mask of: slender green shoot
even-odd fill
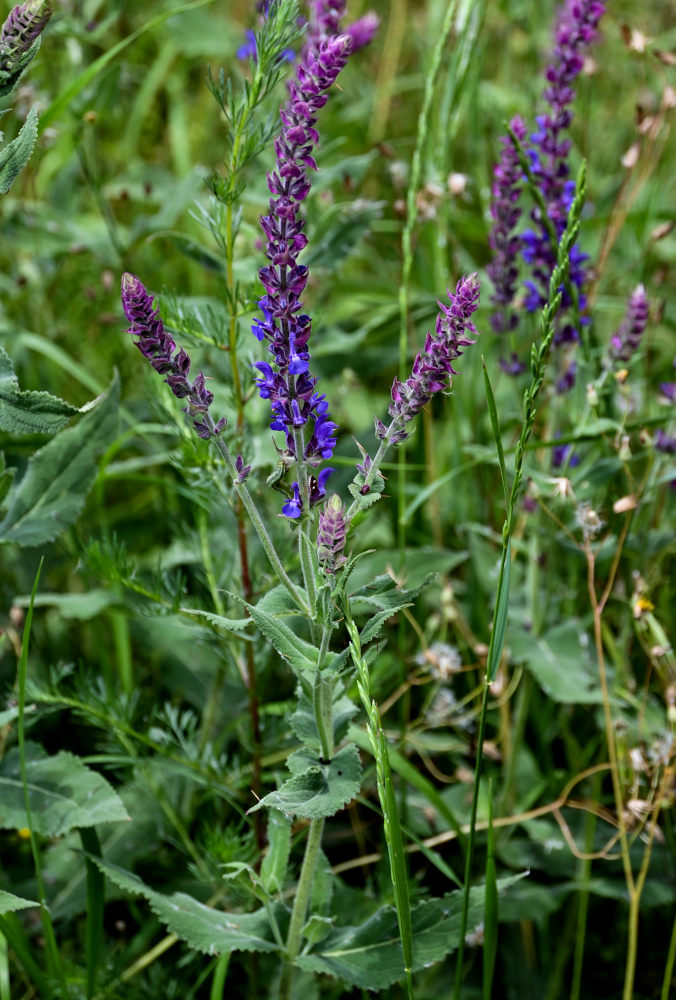
[[[413,938],[410,901],[408,889],[408,877],[403,840],[389,758],[388,746],[377,705],[370,697],[370,680],[368,666],[362,654],[358,629],[346,610],[346,625],[350,638],[351,655],[358,672],[357,684],[362,704],[367,715],[367,731],[376,765],[377,788],[384,821],[384,829],[388,852],[394,896],[404,961],[405,977],[408,1000],[413,1000],[412,970],[413,966]]]
[[[506,630],[510,583],[511,539],[515,515],[523,481],[523,465],[525,449],[533,429],[537,408],[537,400],[544,382],[545,367],[554,334],[554,320],[561,302],[563,286],[569,269],[569,255],[578,235],[580,217],[586,194],[586,171],[584,161],[577,176],[576,193],[568,215],[567,224],[558,247],[557,263],[550,280],[548,300],[540,315],[540,340],[531,347],[531,381],[524,394],[524,417],[520,436],[515,450],[514,473],[502,534],[503,543],[495,606],[487,660],[485,681],[479,725],[478,744],[463,897],[463,910],[455,976],[454,1000],[460,1000],[469,897],[482,760],[483,742],[485,734],[489,687],[496,675],[502,652]],[[507,480],[494,400],[489,381],[486,377],[489,412],[496,437],[496,447],[500,461],[504,488]]]

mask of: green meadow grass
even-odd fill
[[[279,598],[264,548],[237,506],[217,451],[192,433],[171,393],[134,348],[119,301],[120,277],[130,270],[157,296],[163,319],[208,375],[229,448],[254,467],[247,486],[267,517],[276,552],[294,580],[302,579],[295,540],[267,477],[276,464],[267,404],[253,390],[251,365],[265,355],[251,332],[264,260],[259,229],[284,74],[251,114],[266,143],[245,153],[254,124],[231,128],[212,92],[222,69],[237,91],[253,72],[235,53],[256,16],[251,2],[61,2],[2,122],[8,143],[37,103],[41,130],[34,154],[0,205],[0,340],[24,391],[46,391],[79,409],[106,391],[106,400],[72,420],[95,459],[64,488],[79,511],[52,540],[0,539],[0,828],[0,998],[150,998],[366,997],[371,984],[385,997],[546,1000],[667,1000],[674,986],[676,660],[673,651],[676,532],[673,457],[654,449],[656,431],[675,434],[673,409],[658,388],[676,378],[674,146],[676,25],[668,2],[613,0],[577,89],[571,162],[587,179],[577,239],[593,265],[589,327],[573,391],[556,395],[552,357],[516,380],[502,373],[498,360],[513,348],[526,360],[547,335],[547,322],[525,313],[511,344],[490,328],[490,184],[507,119],[538,114],[555,3],[535,0],[377,2],[381,23],[374,42],[351,59],[320,118],[319,168],[306,206],[313,365],[340,429],[332,488],[347,500],[359,443],[374,452],[373,417],[385,418],[392,380],[407,374],[448,286],[475,270],[483,280],[477,344],[465,351],[450,396],[433,398],[404,449],[387,457],[384,497],[348,536],[347,554],[368,551],[349,577],[362,629],[367,615],[382,613],[364,650],[353,622],[342,622],[332,648],[358,671],[345,671],[345,729],[363,764],[361,791],[335,817],[286,824],[276,809],[247,812],[288,778],[287,759],[301,744],[294,675],[267,632],[253,633],[235,594],[281,618],[289,641],[310,637],[299,615]],[[590,391],[629,295],[641,281],[651,302],[650,324],[625,374]],[[0,496],[20,481],[34,452],[65,438],[0,430]],[[314,844],[306,926],[294,891],[310,867],[305,843]],[[351,960],[351,933],[378,912],[380,923],[361,939],[364,953]],[[239,200],[215,200],[207,182],[218,171]],[[362,587],[390,575],[389,606]],[[213,942],[198,902],[224,916]],[[554,448],[565,443],[574,459],[555,469]],[[297,963],[279,973],[285,941]],[[370,9],[358,0],[347,5],[350,20]],[[243,945],[225,916],[241,917]],[[242,574],[242,530],[246,533],[248,574]]]

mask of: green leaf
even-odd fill
[[[57,593],[44,593],[36,595],[34,602],[34,607],[53,607],[58,609],[60,615],[64,618],[80,620],[89,620],[97,617],[110,606],[122,603],[120,597],[113,592],[102,588],[93,588],[85,593],[61,594]],[[31,597],[24,595],[15,599],[14,604],[19,607],[28,607]]]
[[[287,661],[296,674],[302,674],[314,670],[316,666],[318,653],[314,646],[298,636],[294,630],[272,613],[264,609],[261,605],[255,606],[249,604],[242,598],[235,594],[229,595],[248,609],[255,624],[259,631],[267,638],[283,659]]]
[[[587,704],[600,703],[602,699],[597,683],[597,672],[588,638],[581,625],[573,621],[567,621],[551,629],[542,637],[523,630],[515,631],[510,636],[511,660],[517,663],[524,663],[546,693],[557,702],[565,704]]]
[[[4,431],[16,436],[34,433],[45,433],[52,434],[61,429],[78,410],[66,402],[46,392],[28,391],[21,391],[10,357],[0,346],[0,430]]]
[[[279,809],[287,815],[296,815],[310,819],[332,816],[359,793],[361,778],[361,765],[357,748],[354,744],[348,744],[334,756],[329,764],[322,764],[320,759],[310,748],[304,748],[291,755],[287,762],[293,776],[282,784],[280,788],[261,799],[249,812],[254,812],[264,806]]]
[[[330,919],[330,910],[335,884],[335,880],[330,863],[324,852],[320,849],[318,853],[317,863],[315,869],[310,905],[310,912],[316,916],[326,919]]]
[[[98,399],[75,427],[64,430],[45,446],[33,455],[21,480],[13,484],[7,498],[7,513],[0,527],[0,542],[15,542],[23,546],[40,545],[52,540],[74,523],[83,508],[85,499],[97,475],[97,459],[114,437],[117,425],[119,402],[119,379],[116,372],[108,392]]]
[[[274,810],[269,813],[267,832],[269,846],[262,863],[260,872],[261,880],[266,891],[271,894],[281,893],[285,881],[291,846],[291,826],[287,818],[281,815],[279,811]]]
[[[38,128],[37,108],[33,106],[17,137],[0,150],[0,193],[4,194],[8,192],[12,184],[20,172],[25,166],[31,155],[37,139]]]
[[[67,751],[61,751],[53,756],[47,756],[44,750],[36,744],[28,743],[26,765],[29,803],[33,830],[41,835],[53,837],[60,836],[72,829],[93,826],[99,823],[126,820],[130,819],[122,802],[107,780],[84,764],[80,758]],[[14,748],[8,752],[0,764],[0,829],[22,829],[28,826],[22,787],[18,749]]]
[[[12,69],[9,73],[6,71],[0,71],[0,97],[5,97],[15,88],[21,76],[40,48],[41,39],[39,36],[26,52],[19,56],[15,48],[11,59]]]
[[[337,928],[309,952],[296,958],[296,963],[301,969],[330,975],[352,986],[376,991],[384,989],[404,977],[404,964],[395,907],[387,906],[381,908],[362,925]],[[457,948],[461,923],[462,893],[457,891],[438,899],[427,901],[413,908],[411,915],[414,949],[413,971],[417,971],[439,961]],[[469,927],[474,928],[483,920],[484,888],[480,886],[470,890]],[[523,876],[518,875],[499,881],[498,886],[501,891]]]
[[[216,631],[228,634],[237,633],[243,640],[251,637],[242,634],[246,629],[251,627],[252,623],[252,618],[232,619],[200,609],[180,608],[181,613],[188,616],[207,621]]]
[[[35,901],[29,900],[15,895],[9,892],[0,890],[0,915],[31,907],[38,907],[39,903]]]
[[[403,608],[411,605],[423,590],[434,578],[435,574],[431,573],[424,576],[418,585],[409,590],[398,587],[395,581],[387,573],[376,577],[372,583],[349,597],[350,612],[353,616],[370,611],[376,611],[360,632],[360,639],[363,645],[377,636],[387,619]]]
[[[187,894],[177,893],[167,896],[153,890],[147,886],[135,875],[109,862],[93,857],[93,861],[110,880],[121,889],[132,894],[143,896],[148,902],[152,911],[165,926],[195,950],[212,956],[237,950],[246,951],[275,952],[279,947],[275,941],[267,911],[262,909],[250,914],[219,911],[203,904]],[[288,911],[282,903],[272,903],[270,910],[283,933],[288,922]]]

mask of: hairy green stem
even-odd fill
[[[251,495],[244,483],[239,481],[239,475],[232,454],[227,445],[220,435],[214,433],[215,425],[209,413],[204,414],[204,420],[212,434],[217,447],[233,479],[235,488],[250,518],[268,558],[280,581],[284,585],[296,604],[305,614],[309,614],[309,608],[298,590],[291,580],[283,566]]]
[[[302,932],[312,891],[316,867],[322,840],[324,825],[324,818],[311,820],[305,852],[295,896],[287,937],[286,952],[287,965],[282,974],[280,993],[281,1000],[286,1000],[290,995],[291,980],[293,973],[293,964],[300,951],[302,940]]]

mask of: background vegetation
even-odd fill
[[[120,432],[102,451],[100,469],[78,522],[49,545],[2,547],[0,676],[6,707],[1,735],[5,787],[15,780],[17,677],[26,607],[40,559],[44,559],[31,635],[26,725],[30,745],[77,754],[115,787],[131,820],[98,826],[102,854],[165,894],[179,890],[231,910],[252,908],[249,884],[228,863],[258,864],[266,842],[265,813],[246,814],[255,792],[275,787],[298,740],[290,725],[294,678],[264,640],[255,641],[256,688],[244,645],[181,612],[186,607],[240,616],[225,592],[242,590],[237,518],[226,499],[218,457],[189,430],[172,395],[133,348],[119,303],[119,276],[128,269],[158,294],[164,319],[213,379],[214,412],[228,416],[232,448],[252,464],[251,490],[273,514],[282,501],[264,482],[275,460],[266,405],[251,393],[241,420],[228,357],[233,282],[241,282],[236,327],[244,389],[261,346],[250,334],[262,257],[257,217],[266,205],[271,146],[247,166],[231,275],[213,231],[219,209],[206,182],[229,158],[228,125],[207,86],[207,67],[241,81],[251,70],[236,54],[256,16],[249,2],[206,2],[169,17],[172,2],[62,0],[3,123],[9,140],[37,102],[42,132],[32,160],[0,204],[0,339],[24,389],[49,391],[80,407],[104,390],[117,367],[121,383]],[[588,196],[579,240],[594,264],[592,357],[569,394],[558,397],[547,380],[526,464],[527,489],[515,523],[509,630],[498,677],[491,689],[484,773],[491,781],[497,874],[531,873],[501,895],[495,997],[621,997],[631,913],[608,758],[608,706],[633,879],[641,880],[635,997],[667,999],[673,964],[676,663],[669,639],[675,603],[674,460],[652,446],[658,427],[673,435],[673,407],[658,387],[673,380],[676,236],[673,191],[676,27],[670,2],[613,0],[577,90],[573,160],[587,160]],[[483,283],[478,346],[466,352],[450,398],[433,400],[407,450],[405,477],[386,469],[388,496],[350,538],[352,547],[374,551],[354,572],[355,589],[375,573],[390,573],[411,590],[436,573],[414,604],[388,621],[389,643],[371,663],[371,688],[389,738],[413,901],[444,895],[462,881],[464,840],[455,828],[469,822],[477,730],[505,512],[482,372],[482,353],[494,389],[508,468],[520,428],[524,381],[500,372],[506,347],[489,326],[489,189],[505,120],[518,113],[531,123],[538,108],[555,4],[538,0],[501,0],[445,51],[422,157],[409,288],[409,360],[434,322],[437,298],[464,273],[478,270]],[[351,60],[321,118],[320,166],[307,207],[314,365],[341,429],[333,488],[345,496],[355,461],[354,437],[372,449],[374,414],[383,417],[399,362],[399,300],[406,195],[424,90],[446,3],[394,0],[381,6],[377,39]],[[101,997],[263,997],[271,973],[265,956],[204,957],[171,937],[146,903],[108,881],[96,976]],[[366,771],[361,796],[327,825],[324,839],[335,909],[356,923],[393,896],[364,716],[352,722]],[[67,981],[74,997],[87,992],[86,873],[77,832],[34,837]],[[623,383],[611,378],[596,406],[587,394],[629,294],[641,281],[651,302],[651,322]],[[31,838],[7,813],[1,822],[3,888],[37,899]],[[0,951],[0,996],[42,996],[31,970],[7,944]],[[0,434],[5,464],[19,476],[47,436]],[[454,966],[451,958],[414,976],[417,1000],[451,994]],[[8,919],[40,968],[49,942],[29,909]],[[481,996],[481,928],[471,928],[464,997]],[[366,992],[328,977],[296,986],[303,996],[366,996]],[[261,596],[270,585],[268,565],[250,537],[251,594]],[[480,796],[476,878],[484,871],[489,784]],[[512,347],[525,357],[538,329],[535,318],[525,317]],[[277,551],[292,564],[295,557],[287,521],[274,522]],[[583,535],[590,509],[604,522],[595,537]],[[595,635],[603,652],[609,692],[604,702]],[[554,446],[573,445],[563,467],[554,467]],[[300,862],[302,823],[294,827],[293,863]],[[274,116],[283,94],[281,81],[265,107]],[[354,1],[351,20],[368,9]]]

